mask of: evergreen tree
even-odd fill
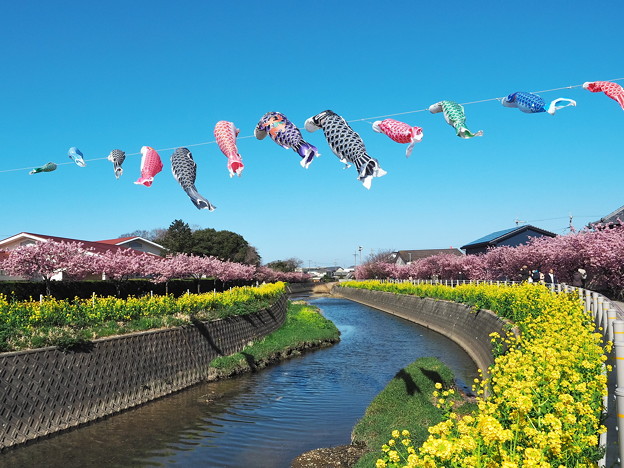
[[[293,272],[299,267],[303,264],[302,260],[292,257],[294,258],[290,258],[283,260],[278,260],[268,263],[266,266],[276,271],[283,272]]]
[[[192,252],[193,240],[193,234],[188,224],[180,220],[174,220],[162,237],[161,237],[156,241],[169,250],[169,253],[186,253],[188,254]]]
[[[246,258],[249,245],[245,239],[240,235],[227,230],[219,231],[209,228],[195,231],[192,236],[193,240],[193,244],[191,252],[196,255],[207,256],[214,256],[223,260],[227,260],[235,262],[243,262]]]

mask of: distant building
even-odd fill
[[[108,251],[124,250],[131,249],[155,255],[160,255],[166,251],[165,247],[140,237],[131,237],[99,241],[89,241],[77,239],[46,235],[23,232],[13,236],[0,240],[0,261],[10,255],[5,251],[10,251],[19,247],[40,242],[54,241],[55,242],[78,242],[83,244],[83,248],[87,249],[94,255],[102,254]],[[9,276],[0,271],[0,280],[12,280],[21,278]],[[62,271],[52,278],[56,280],[60,280],[64,277]]]
[[[464,249],[467,255],[471,255],[484,253],[490,248],[501,246],[516,246],[528,243],[529,238],[546,236],[555,238],[557,234],[529,225],[523,225],[500,231],[494,232],[467,244],[460,248]]]
[[[591,223],[587,226],[590,228],[594,227],[594,225],[599,225],[610,228],[610,227],[621,226],[624,221],[624,205],[613,212],[603,217],[598,220]]]
[[[102,244],[114,245],[129,248],[143,252],[161,256],[165,254],[167,249],[156,243],[147,239],[137,236],[130,237],[126,237],[114,239],[100,240],[95,242]]]
[[[318,267],[304,268],[296,269],[302,272],[308,274],[313,281],[318,281],[324,277],[328,277],[333,278],[337,272],[342,270],[342,267],[333,266],[331,267]]]
[[[354,267],[345,268],[337,266],[333,266],[329,267],[320,267],[302,268],[298,268],[294,271],[305,273],[309,275],[313,281],[317,281],[323,278],[341,279],[347,277],[354,272]]]
[[[388,262],[398,265],[406,265],[419,259],[425,258],[437,255],[444,254],[463,256],[463,252],[455,248],[448,249],[432,249],[410,250],[402,250],[391,253],[388,258]]]

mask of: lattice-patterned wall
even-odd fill
[[[91,350],[84,352],[62,352],[55,348],[0,354],[0,450],[112,414],[198,383],[207,377],[209,362],[220,354],[228,355],[240,351],[246,343],[275,331],[283,324],[286,314],[286,298],[284,295],[268,310],[245,316],[239,316],[211,322],[201,322],[192,327],[146,332],[95,341]]]

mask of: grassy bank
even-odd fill
[[[371,451],[357,461],[356,468],[368,468],[375,465],[376,461],[382,454],[379,448],[388,443],[389,436],[394,429],[401,428],[409,432],[409,436],[404,433],[400,438],[404,440],[409,438],[414,446],[420,446],[429,436],[428,428],[441,422],[446,418],[449,404],[454,405],[453,412],[466,413],[477,409],[475,404],[465,402],[454,390],[454,377],[450,369],[436,358],[426,357],[417,360],[399,371],[383,390],[375,397],[367,409],[364,416],[355,426],[352,435],[353,442],[364,444]],[[452,389],[453,393],[443,396],[446,400],[444,405],[440,405],[437,398],[433,396],[436,389],[440,396]]]
[[[40,301],[15,301],[0,294],[0,352],[39,348],[47,346],[58,346],[62,348],[69,348],[98,338],[154,329],[188,325],[194,320],[209,321],[236,315],[250,314],[271,306],[285,291],[285,283],[272,283],[253,287],[237,287],[221,293],[192,294],[176,297],[171,295],[134,297],[123,299],[110,296],[86,299],[60,300],[48,297]]]
[[[338,342],[340,333],[333,323],[321,315],[317,308],[301,302],[289,302],[285,324],[278,330],[265,337],[261,340],[246,347],[239,353],[214,359],[210,365],[220,377],[224,377],[261,368],[274,361],[280,360],[287,356],[300,354],[305,349],[318,347]]]

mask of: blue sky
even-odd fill
[[[546,101],[565,96],[577,101],[577,106],[549,114],[527,115],[493,101],[465,105],[468,129],[485,131],[484,137],[461,140],[440,115],[422,111],[442,99],[465,103],[501,97],[516,91],[539,91],[623,77],[622,2],[433,2],[398,1],[387,4],[372,1],[256,2],[151,1],[126,2],[28,1],[3,5],[0,137],[0,194],[2,214],[0,238],[24,231],[89,240],[112,238],[132,230],[166,227],[177,218],[197,227],[236,231],[257,248],[264,262],[296,256],[306,265],[352,265],[359,245],[363,256],[381,250],[459,247],[493,231],[512,227],[516,218],[557,233],[565,233],[570,213],[577,228],[624,205],[622,178],[624,149],[621,138],[624,113],[615,100],[577,88],[541,93]],[[122,177],[116,181],[111,163],[104,159],[115,147],[136,154],[144,144],[159,149],[188,146],[198,166],[196,188],[217,207],[217,211],[197,210],[173,178],[169,160],[173,149],[159,151],[165,167],[150,188],[132,184],[139,177],[140,155],[127,156]],[[303,121],[328,108],[352,121],[351,125],[388,175],[374,180],[369,192],[357,181],[354,167],[344,170],[320,132],[307,133]],[[304,171],[295,152],[251,137],[261,115],[274,109],[287,115],[323,154]],[[394,118],[424,128],[424,137],[407,160],[404,147],[371,130],[372,117],[421,110]],[[246,167],[241,178],[230,179],[221,150],[214,143],[213,128],[218,120],[231,120],[242,130],[237,144]],[[80,169],[66,155],[72,145],[84,153],[88,166]],[[52,160],[60,165],[56,172],[28,175],[29,170]]]

